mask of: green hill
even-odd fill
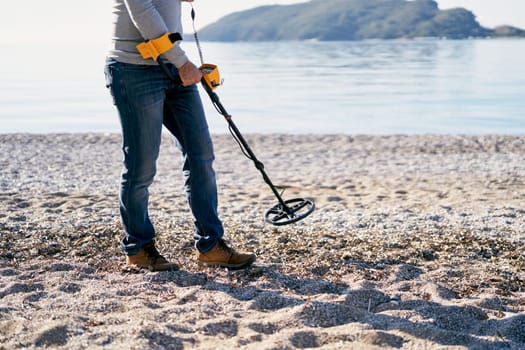
[[[432,37],[459,39],[474,37],[496,36],[495,31],[481,26],[470,11],[460,8],[441,11],[434,0],[417,0],[413,1],[397,0],[312,0],[301,4],[263,6],[231,14],[202,29],[199,33],[204,40],[215,41],[264,41],[287,40],[320,40],[324,41]]]

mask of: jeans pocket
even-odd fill
[[[115,94],[114,95],[113,84],[113,65],[109,61],[105,66],[104,70],[105,80],[105,85],[106,87],[109,91],[111,95],[113,105],[116,105]]]

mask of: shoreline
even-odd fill
[[[161,253],[181,264],[181,271],[152,273],[125,268],[118,243],[121,233],[117,194],[120,169],[120,134],[58,134],[0,134],[0,277],[0,347],[109,348],[225,348],[268,349],[282,348],[453,349],[522,349],[525,345],[525,138],[507,135],[324,135],[248,134],[244,135],[275,184],[285,187],[284,198],[301,196],[314,200],[318,209],[309,217],[291,226],[273,227],[263,222],[263,212],[276,201],[250,160],[245,158],[229,134],[213,135],[216,155],[215,167],[219,192],[219,209],[228,239],[237,247],[255,250],[259,256],[254,268],[238,272],[198,267],[192,247],[192,220],[183,195],[180,156],[169,137],[163,139],[156,180],[151,187],[150,215],[156,226]]]

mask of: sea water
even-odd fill
[[[525,134],[525,40],[515,39],[454,41],[425,39],[418,40],[331,42],[202,43],[205,62],[218,64],[224,83],[215,91],[241,131],[247,133],[342,134]],[[60,46],[25,47],[3,46],[0,58],[0,133],[26,132],[33,133],[76,132],[120,132],[118,118],[105,84],[103,70],[105,49],[103,45],[70,47]],[[227,133],[227,123],[215,110],[205,93],[201,90],[211,133]],[[198,54],[193,42],[184,42],[183,47],[194,62],[198,64]]]

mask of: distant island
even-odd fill
[[[290,5],[277,5],[263,6],[227,15],[216,22],[205,27],[200,32],[201,39],[211,41],[258,41],[303,40],[336,41],[376,39],[422,38],[430,37],[456,39],[491,37],[525,37],[525,31],[511,26],[503,26],[492,29],[481,26],[473,13],[463,8],[440,10],[437,3],[432,0],[312,0],[308,2]]]

